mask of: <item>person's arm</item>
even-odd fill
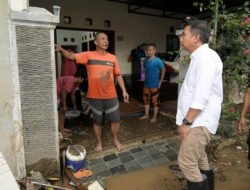
[[[129,103],[129,96],[126,90],[125,85],[123,79],[121,75],[116,75],[116,78],[119,85],[122,90],[123,94],[124,102]]]
[[[166,71],[165,70],[165,65],[161,70],[161,77],[159,85],[159,89],[160,88],[164,79]]]
[[[77,109],[76,102],[75,92],[72,92],[71,94],[71,98],[74,110],[75,109],[76,110]]]
[[[63,111],[67,112],[65,111],[67,111],[67,107],[66,100],[67,92],[63,90],[61,94],[61,99],[63,106]]]
[[[55,45],[55,50],[56,52],[60,52],[63,56],[70,60],[76,60],[75,56],[73,52],[70,52],[61,47],[62,46]]]
[[[240,133],[244,131],[245,130],[247,126],[247,122],[246,117],[250,110],[250,88],[248,88],[246,94],[244,95],[243,104],[242,110],[241,112],[240,119],[237,129],[238,127],[238,129]]]

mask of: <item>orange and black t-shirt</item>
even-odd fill
[[[120,75],[120,71],[117,58],[112,54],[108,53],[104,54],[99,54],[98,52],[94,51],[87,51],[89,52],[84,52],[75,54],[76,60],[77,63],[86,65],[88,77],[88,91],[87,96],[88,98],[103,99],[109,99],[117,97],[117,94],[115,89],[114,80],[114,75]]]

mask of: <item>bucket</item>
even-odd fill
[[[85,161],[86,151],[84,147],[80,145],[69,145],[66,151],[66,165],[67,167],[73,169],[71,170],[77,171],[85,167],[86,163]]]
[[[70,110],[66,112],[65,115],[65,120],[64,127],[67,128],[71,128],[80,124],[80,111],[76,110]]]

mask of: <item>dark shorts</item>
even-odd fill
[[[119,122],[120,120],[120,114],[119,107],[119,103],[117,98],[109,99],[94,99],[90,98],[89,100],[89,104],[93,114],[93,118],[95,123],[99,125],[101,125],[103,120],[103,116],[105,113],[105,118],[106,118],[112,122]]]

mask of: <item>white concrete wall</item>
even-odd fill
[[[144,42],[147,43],[154,42],[158,47],[158,52],[166,52],[166,37],[169,32],[169,27],[172,26],[176,27],[180,21],[175,20],[157,17],[134,14],[128,13],[128,9],[127,5],[108,1],[104,0],[76,0],[72,1],[66,0],[30,0],[30,6],[43,7],[47,9],[52,12],[52,5],[61,5],[61,20],[59,26],[75,28],[91,29],[108,30],[114,30],[116,38],[115,45],[115,51],[120,63],[120,67],[123,74],[131,74],[131,63],[127,62],[131,50]],[[63,16],[71,16],[71,24],[63,24]],[[85,22],[85,18],[93,18],[93,26],[86,26]],[[111,20],[111,28],[105,28],[104,26],[104,20]],[[117,40],[117,36],[122,36],[124,40],[120,41]]]
[[[89,41],[94,40],[94,33],[96,32],[89,32],[85,31],[85,32],[78,30],[73,30],[57,29],[56,32],[56,41],[57,45],[64,46],[75,46],[76,48],[76,52],[81,52],[82,50],[82,44],[83,42],[87,42],[88,50],[89,48]],[[60,53],[57,53],[57,63],[58,69],[57,71],[59,76],[61,75],[61,71],[62,57]],[[75,40],[73,43],[70,38],[74,38]],[[64,38],[67,38],[67,40],[65,43]]]
[[[14,175],[18,178],[25,176],[25,167],[24,154],[22,125],[21,116],[20,99],[19,82],[17,69],[17,65],[14,60],[15,60],[14,47],[12,43],[13,36],[12,35],[11,24],[9,14],[10,16],[10,7],[11,3],[10,0],[0,0],[0,34],[1,38],[0,49],[0,88],[1,86],[0,95],[0,150],[3,154]],[[23,7],[20,4],[19,8]]]

